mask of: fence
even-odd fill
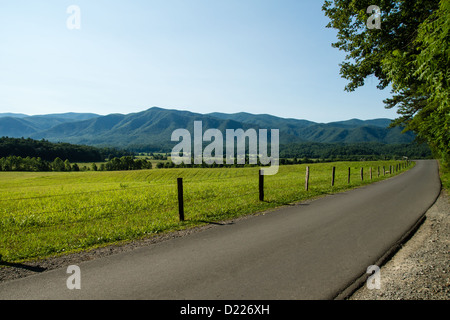
[[[142,237],[201,223],[213,223],[295,202],[309,197],[346,189],[350,186],[357,186],[381,175],[388,175],[409,166],[410,162],[376,167],[377,163],[363,163],[364,169],[360,169],[361,164],[356,163],[346,164],[342,163],[330,164],[322,163],[318,165],[282,166],[276,176],[264,176],[259,168],[235,169],[172,169],[141,172],[102,172],[94,174],[79,173],[52,174],[53,181],[39,180],[34,186],[29,176],[16,188],[17,181],[13,180],[8,186],[3,185],[4,192],[0,199],[0,253],[6,259],[11,261],[118,241]],[[56,181],[63,181],[65,185],[58,185]],[[78,184],[80,177],[87,180]],[[104,181],[106,177],[112,181]]]
[[[177,178],[178,190],[179,219],[179,220],[184,222],[184,206],[183,183],[183,178]],[[407,161],[395,165],[395,166],[389,165],[389,171],[387,171],[384,165],[383,167],[383,175],[395,173],[409,166],[411,161]],[[260,169],[258,174],[259,176],[258,192],[259,196],[259,201],[264,201],[264,178],[263,169]],[[310,172],[310,168],[309,166],[306,167],[305,184],[305,191],[309,191]],[[333,165],[331,172],[331,187],[335,186],[336,171],[336,167]],[[348,167],[348,171],[347,182],[349,185],[351,182],[351,169],[352,168]],[[360,172],[360,177],[361,181],[364,181],[364,169],[365,168],[361,167]],[[369,175],[371,181],[373,178],[373,170],[371,166],[369,169]],[[377,168],[378,177],[380,177],[380,165]]]
[[[65,194],[47,195],[28,197],[21,197],[10,199],[0,199],[0,204],[7,201],[36,200],[50,198],[59,198],[69,196],[83,197],[84,196],[88,197],[93,194],[97,194],[115,192],[126,190],[145,190],[151,188],[151,186],[141,187],[130,187],[120,184],[121,188],[117,188],[97,191],[93,192],[76,192]],[[177,178],[177,196],[179,220],[184,222],[185,218],[185,206],[183,186],[183,178]],[[237,194],[236,198],[247,194],[257,194],[260,202],[265,201],[264,189],[265,189],[264,169],[260,169],[258,173],[258,189],[244,194]],[[408,161],[397,164],[394,166],[390,165],[388,169],[384,166],[378,166],[376,171],[378,177],[397,172],[409,166],[412,162]],[[38,212],[38,214],[55,213],[66,211],[73,211],[83,209],[92,209],[100,206],[93,205],[91,206],[85,206],[71,209],[66,207],[60,210],[54,211],[56,210]],[[306,169],[304,190],[309,192],[310,188],[311,171],[308,165]],[[331,187],[334,187],[336,182],[336,166],[331,167],[330,175]],[[351,168],[348,166],[347,177],[347,184],[351,184]],[[360,180],[364,182],[364,170],[361,166],[360,173]],[[369,179],[373,180],[373,168],[369,167]],[[146,196],[147,200],[159,198],[157,196],[151,197]],[[166,186],[171,186],[174,184],[162,184],[157,187]]]

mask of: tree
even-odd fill
[[[64,171],[65,169],[65,165],[63,160],[58,157],[53,161],[52,166],[53,171]]]
[[[66,159],[64,163],[64,168],[65,166],[64,170],[67,171],[71,171],[72,169],[71,165],[68,159]]]
[[[392,97],[384,101],[386,108],[398,107],[399,118],[394,121],[392,125],[404,126],[406,130],[414,131],[422,140],[427,141],[436,153],[447,162],[449,161],[449,142],[450,112],[448,104],[449,92],[449,42],[450,0],[420,0],[387,0],[379,1],[381,12],[381,29],[368,29],[366,24],[370,14],[366,9],[372,4],[371,0],[354,1],[350,0],[326,0],[323,6],[324,12],[331,20],[327,27],[337,29],[338,41],[331,46],[347,52],[345,61],[341,65],[341,76],[350,81],[345,89],[350,92],[363,85],[367,77],[374,76],[379,80],[378,89],[384,89],[391,85]]]
[[[396,120],[396,124],[404,125],[410,130],[417,132],[419,137],[427,141],[438,156],[443,159],[445,163],[450,163],[450,107],[449,103],[450,95],[449,83],[450,79],[450,48],[449,44],[450,38],[450,0],[440,1],[440,8],[434,12],[419,26],[417,34],[413,44],[417,49],[412,55],[398,49],[385,57],[383,62],[389,77],[392,81],[394,91],[397,95],[387,100],[389,109],[400,103],[399,112],[402,116]]]
[[[158,162],[157,164],[157,168],[160,168],[158,169],[163,168],[164,168],[164,163],[162,162]]]

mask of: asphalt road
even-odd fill
[[[416,166],[407,172],[392,178],[347,192],[327,196],[309,203],[286,207],[258,216],[238,221],[234,224],[219,226],[186,236],[91,261],[80,263],[81,289],[68,290],[66,283],[69,276],[66,268],[45,272],[25,278],[0,284],[0,299],[194,299],[260,300],[293,299],[332,299],[366,273],[367,267],[374,264],[394,246],[417,222],[438,197],[440,190],[437,161],[418,161]]]

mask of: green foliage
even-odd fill
[[[50,171],[52,170],[50,162],[42,160],[40,157],[36,158],[34,157],[32,158],[28,157],[24,158],[15,156],[8,156],[10,157],[0,158],[0,171],[36,171],[34,172],[43,171]]]
[[[367,160],[375,160],[400,159],[405,156],[411,159],[418,159],[431,158],[432,156],[430,149],[426,144],[419,144],[415,143],[407,144],[392,144],[370,143],[336,144],[316,143],[300,143],[296,144],[283,145],[280,149],[280,158],[307,158],[329,160],[343,160],[358,161],[362,159]]]
[[[53,171],[65,171],[65,164],[62,159],[61,159],[58,157],[53,161],[52,166]]]
[[[64,171],[71,171],[72,169],[71,165],[68,159],[67,158],[64,162]]]
[[[105,170],[109,171],[132,170],[152,169],[152,163],[146,160],[142,159],[134,159],[133,157],[129,156],[123,156],[125,157],[118,158],[116,157],[109,160],[104,166]]]
[[[400,124],[405,125],[407,129],[416,131],[419,138],[426,140],[435,152],[437,156],[446,162],[450,161],[450,107],[449,103],[450,93],[449,83],[450,79],[450,48],[449,44],[450,36],[449,32],[450,26],[450,1],[441,1],[439,10],[434,11],[418,28],[417,36],[411,44],[416,49],[411,52],[397,50],[387,55],[383,62],[383,66],[392,82],[393,90],[397,95],[387,101],[390,108],[400,104],[400,114],[403,116],[396,121]]]
[[[31,139],[2,137],[0,140],[0,158],[15,156],[24,158],[28,157],[35,158],[40,158],[46,161],[54,161],[55,158],[67,159],[71,162],[97,162],[104,161],[108,155],[115,156],[123,156],[132,155],[128,152],[110,148],[98,148],[82,145],[75,145],[67,143],[54,143],[44,140],[39,140],[41,141]]]
[[[415,62],[415,71],[414,75],[418,77],[422,84],[418,89],[418,93],[424,96],[428,97],[426,106],[422,109],[412,122],[412,127],[416,129],[420,135],[429,141],[433,149],[437,151],[445,163],[450,163],[450,88],[449,84],[450,80],[450,0],[442,0],[440,3],[440,9],[432,14],[419,28],[419,33],[416,40],[417,44],[421,50]]]
[[[331,45],[347,53],[345,61],[341,65],[341,76],[350,81],[346,87],[346,91],[353,91],[357,88],[364,85],[364,80],[369,76],[373,75],[379,79],[379,88],[386,88],[391,82],[383,68],[383,61],[387,54],[397,50],[410,52],[415,50],[412,41],[421,23],[430,16],[431,12],[437,10],[439,3],[435,0],[419,0],[415,1],[403,0],[382,0],[375,3],[370,0],[362,0],[358,1],[350,0],[325,0],[323,7],[323,11],[330,21],[327,27],[336,29],[338,41]],[[380,29],[368,29],[366,25],[369,15],[366,10],[369,6],[374,4],[378,5],[382,12],[381,18],[382,24]]]
[[[449,42],[450,16],[450,0],[420,0],[416,1],[396,0],[382,0],[377,5],[382,9],[382,30],[370,30],[364,26],[369,16],[364,10],[373,3],[368,1],[336,0],[325,2],[323,9],[331,21],[327,27],[338,29],[338,41],[333,46],[348,53],[341,67],[341,76],[350,81],[345,90],[352,91],[364,84],[364,79],[373,75],[379,79],[379,88],[383,89],[391,85],[393,96],[385,101],[387,109],[397,107],[399,116],[393,124],[402,126],[417,133],[419,139],[426,141],[438,156],[448,163],[450,152],[450,110],[449,106],[450,52]]]
[[[450,165],[441,165],[440,171],[440,175],[443,188],[450,194]]]
[[[31,157],[23,158],[14,156],[10,156],[5,158],[0,158],[0,171],[32,171],[36,172],[43,171],[55,171],[59,172],[80,171],[79,165],[75,163],[72,166],[67,158],[64,162],[60,157],[55,158],[53,162],[45,161],[39,158],[29,158]],[[93,171],[112,171],[152,169],[152,163],[143,159],[135,159],[131,156],[124,156],[120,158],[114,157],[106,163],[101,163],[100,170],[95,162],[90,167],[84,166],[81,169],[84,171],[91,169]]]

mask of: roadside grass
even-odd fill
[[[450,165],[445,166],[441,162],[440,167],[440,176],[442,184],[442,187],[448,192],[446,193],[450,193]]]
[[[114,243],[144,238],[158,234],[226,220],[331,193],[339,192],[388,178],[412,167],[383,175],[383,167],[396,166],[401,161],[375,161],[371,162],[343,162],[281,166],[277,175],[265,177],[265,201],[258,201],[258,168],[179,168],[104,172],[97,171],[75,172],[0,172],[0,254],[4,261],[17,262],[89,249]],[[178,216],[177,177],[183,177],[184,189],[185,221],[180,223]],[[306,166],[310,166],[309,191],[305,191],[305,176]],[[335,186],[331,187],[331,169],[336,166]],[[351,179],[349,185],[346,177],[351,167]],[[360,167],[364,169],[364,181],[360,177]],[[372,180],[368,174],[372,167]]]

